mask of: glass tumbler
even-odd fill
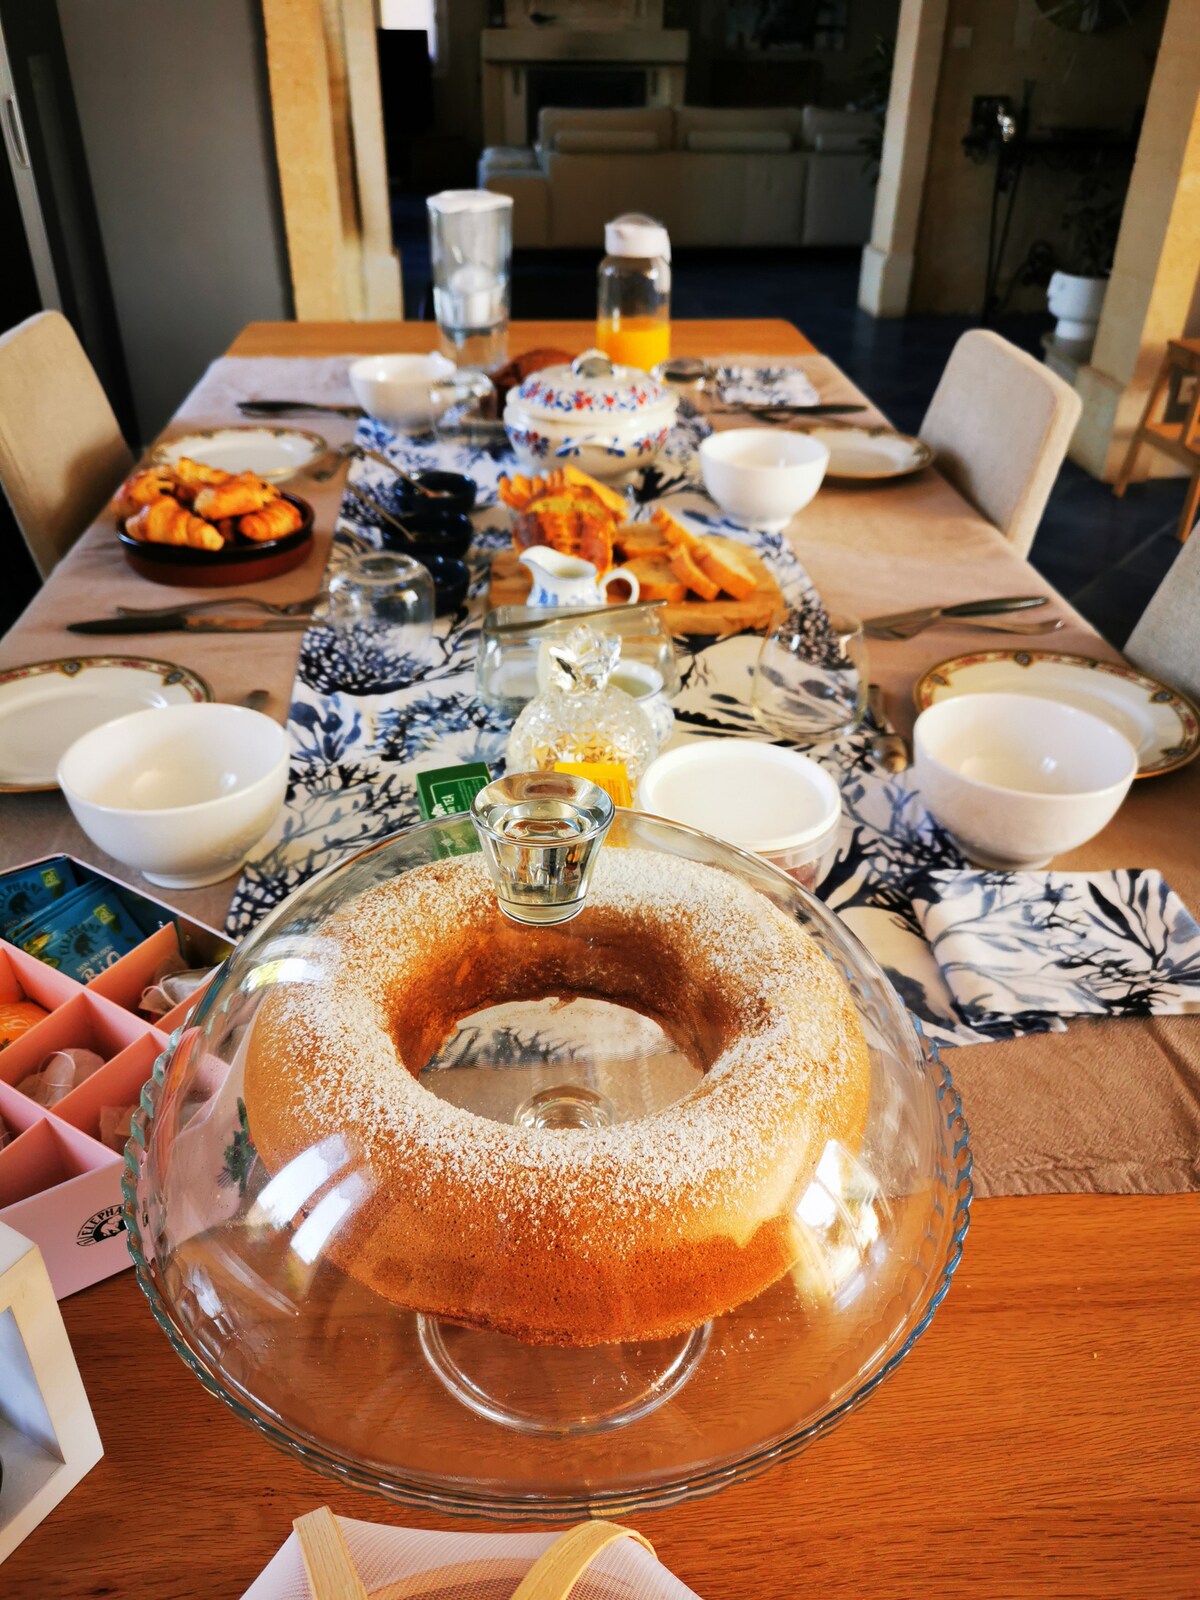
[[[432,576],[422,564],[406,555],[368,551],[354,554],[330,580],[328,591],[328,623],[391,659],[411,659],[420,663],[429,657],[435,611],[435,591]]]
[[[483,190],[451,190],[429,197],[428,206],[435,315],[444,352],[459,364],[490,368],[505,361],[509,317],[513,198]]]
[[[756,719],[772,734],[799,744],[815,743],[854,731],[864,715],[868,682],[862,626],[856,619],[788,608],[775,614],[759,653],[751,689],[751,708]]]

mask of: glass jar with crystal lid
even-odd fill
[[[126,1155],[126,1219],[140,1283],[179,1355],[241,1417],[308,1462],[392,1497],[456,1512],[545,1519],[667,1503],[749,1474],[800,1449],[858,1405],[907,1352],[944,1294],[967,1228],[970,1158],[957,1098],[882,973],[834,916],[765,862],[679,825],[613,805],[595,785],[562,773],[518,773],[487,786],[467,814],[422,824],[375,845],[304,885],[237,948],[157,1065]]]

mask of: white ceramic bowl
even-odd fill
[[[841,796],[835,781],[817,763],[786,748],[764,742],[732,738],[695,740],[659,756],[644,772],[638,791],[642,809],[720,837],[762,857],[811,890],[819,883],[833,859],[841,816]]]
[[[915,777],[926,806],[976,864],[999,868],[1038,868],[1096,835],[1116,813],[1137,771],[1137,755],[1127,738],[1100,718],[1063,703],[1021,694],[983,693],[964,695],[932,705],[918,717],[914,730]]]
[[[617,479],[653,462],[665,444],[678,407],[678,397],[670,396],[659,406],[624,416],[566,415],[555,417],[534,414],[510,397],[504,412],[504,426],[520,466],[530,473],[540,473],[568,463],[601,480]]]
[[[438,352],[371,356],[352,361],[348,370],[349,383],[358,402],[368,414],[393,429],[420,429],[430,426],[435,410],[431,386],[452,377],[456,370],[453,363]]]
[[[208,703],[157,708],[129,714],[89,731],[68,748],[58,764],[58,782],[79,825],[93,842],[117,860],[137,868],[152,882],[170,887],[193,887],[215,882],[234,872],[271,825],[284,799],[289,764],[285,730],[270,717],[243,707]]]
[[[802,432],[771,428],[746,428],[714,432],[702,442],[699,453],[703,480],[709,495],[728,516],[743,525],[778,532],[816,495],[824,478],[830,456],[828,446]]]

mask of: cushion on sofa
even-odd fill
[[[687,133],[685,149],[692,152],[785,153],[792,148],[791,137],[786,130],[765,128],[757,129],[694,129]]]
[[[674,127],[673,114],[669,107],[587,109],[546,106],[540,111],[538,119],[538,145],[547,153],[559,148],[557,141],[561,132],[584,130],[590,133],[598,131],[629,130],[652,133],[656,141],[655,148],[663,150],[671,147]]]
[[[875,125],[875,114],[870,112],[839,110],[806,105],[802,113],[802,132],[805,145],[810,148],[821,149],[839,148],[831,145],[822,145],[817,142],[822,137],[838,135],[863,137],[870,134]]]
[[[660,147],[657,135],[653,130],[588,128],[562,129],[555,137],[555,150],[563,154],[590,154],[616,152],[629,153],[657,151]]]
[[[733,108],[679,107],[674,112],[675,133],[674,142],[676,148],[685,150],[702,148],[689,142],[695,133],[762,131],[782,132],[789,136],[789,148],[799,144],[803,125],[803,112],[796,107],[755,107]]]
[[[514,171],[528,171],[533,166],[538,165],[538,156],[531,149],[513,144],[490,144],[480,157],[480,171],[491,173],[514,173]]]
[[[863,153],[868,134],[861,132],[833,132],[817,134],[812,147],[816,152],[831,153]]]

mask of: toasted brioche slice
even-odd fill
[[[705,539],[693,554],[701,570],[727,594],[738,600],[745,600],[752,594],[757,586],[755,577],[737,550],[713,540]]]
[[[623,518],[629,509],[623,495],[573,466],[568,465],[552,471],[547,478],[548,486],[554,489],[584,488],[588,490],[616,516]]]
[[[505,475],[500,478],[497,488],[497,498],[505,505],[512,509],[523,510],[531,500],[545,491],[546,481],[539,477],[529,478],[517,473],[511,476]]]
[[[639,580],[639,599],[644,601],[663,600],[674,605],[686,599],[687,585],[678,577],[666,560],[654,555],[640,555],[628,560],[624,564]]]
[[[669,560],[670,569],[686,584],[687,588],[706,600],[715,600],[720,592],[719,585],[706,574],[693,558],[689,550],[680,545],[672,550]]]
[[[691,552],[702,545],[702,541],[679,522],[660,506],[652,513],[651,521],[659,530],[664,541],[673,548],[682,548]]]
[[[614,535],[614,546],[625,559],[642,556],[659,556],[665,561],[669,550],[659,529],[650,522],[625,523]]]

